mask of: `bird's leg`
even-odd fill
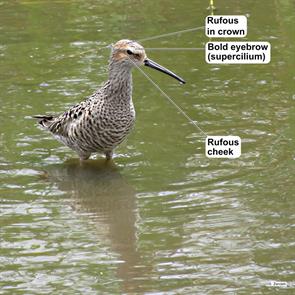
[[[105,152],[106,160],[108,161],[112,159],[113,153],[112,151],[107,151],[109,152]]]
[[[81,163],[86,160],[91,156],[91,153],[79,153],[80,163]]]

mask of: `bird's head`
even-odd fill
[[[144,48],[138,43],[134,41],[124,39],[117,42],[113,45],[112,46],[112,59],[117,62],[122,62],[128,64],[132,66],[134,65],[134,63],[139,66],[141,66],[146,58],[146,54]]]
[[[160,65],[148,58],[143,47],[137,42],[130,40],[124,39],[119,41],[112,45],[112,49],[111,60],[112,61],[121,65],[125,65],[130,67],[139,66],[146,65],[144,66],[150,67],[166,74],[174,78],[184,84],[185,82],[183,79],[171,71]]]

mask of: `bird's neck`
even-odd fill
[[[119,64],[111,61],[109,64],[109,84],[108,91],[110,96],[114,98],[127,99],[131,99],[132,93],[132,74],[131,72],[132,68],[128,66]]]

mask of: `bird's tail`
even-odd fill
[[[54,116],[50,115],[33,115],[35,116],[31,116],[36,119],[37,119],[39,124],[44,127],[48,127],[54,118]]]

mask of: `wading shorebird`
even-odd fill
[[[113,150],[125,139],[130,132],[135,122],[135,112],[132,97],[132,68],[144,65],[162,72],[176,79],[182,83],[186,83],[184,80],[169,70],[147,58],[144,48],[139,43],[129,40],[121,40],[113,45],[109,62],[109,79],[101,87],[85,100],[59,115],[40,115],[34,116],[42,127],[50,132],[62,143],[75,151],[79,156],[81,161],[86,160],[91,156],[91,154],[96,152],[105,154],[107,160],[111,159],[113,154]]]

